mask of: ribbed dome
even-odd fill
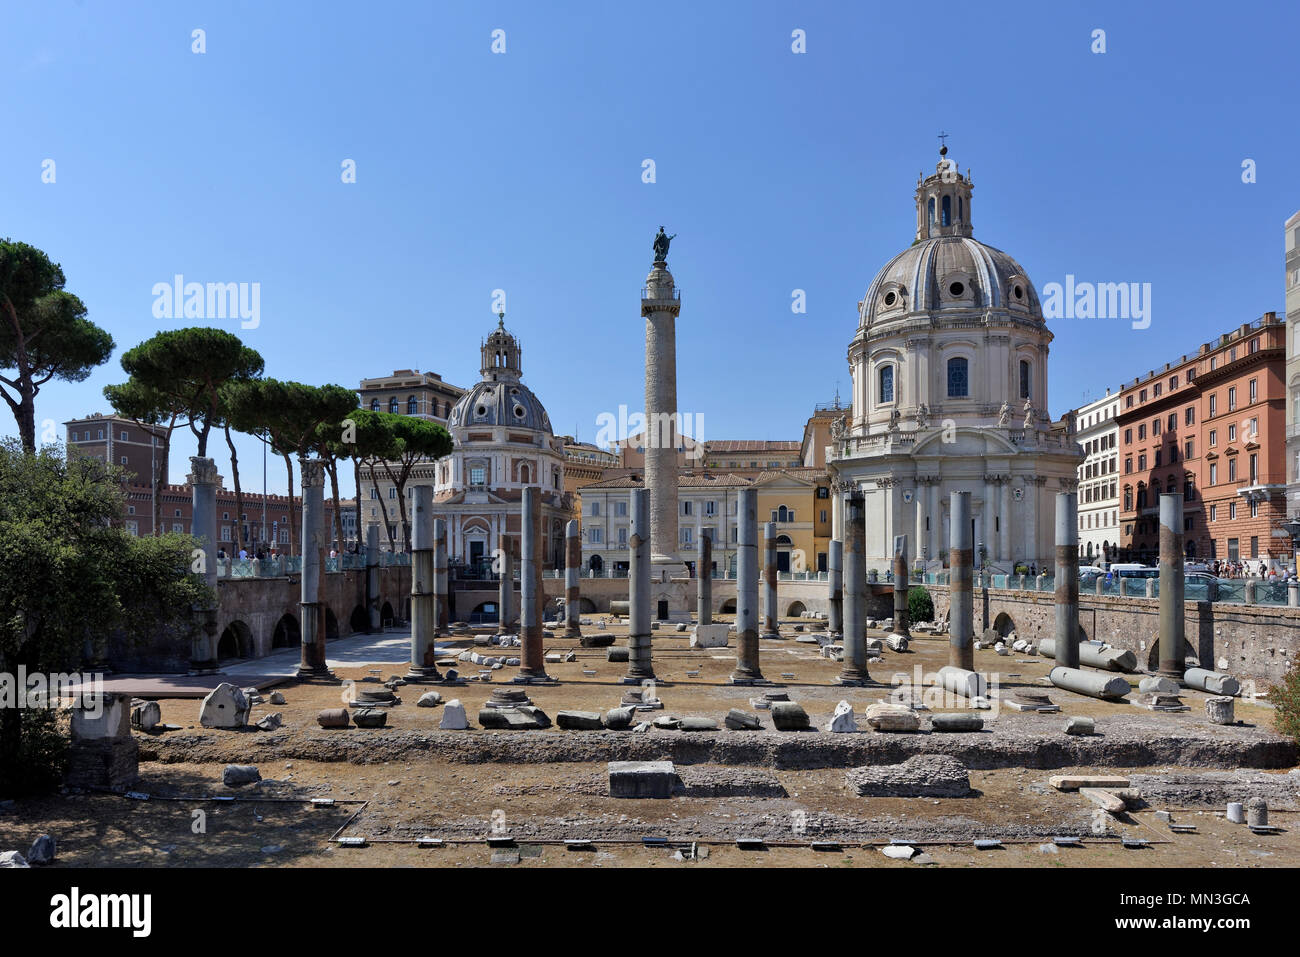
[[[529,388],[517,380],[506,380],[497,382],[485,381],[479,383],[463,395],[453,407],[448,418],[449,429],[479,426],[510,426],[553,434],[547,411]]]
[[[966,236],[941,236],[920,241],[893,258],[874,278],[860,306],[860,328],[868,328],[877,322],[904,318],[921,312],[1002,309],[1042,321],[1041,306],[1035,289],[1017,261],[1002,251]]]

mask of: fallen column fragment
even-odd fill
[[[1056,687],[1092,697],[1108,700],[1122,700],[1132,689],[1126,680],[1118,676],[1113,676],[1057,666],[1050,672],[1049,679]]]

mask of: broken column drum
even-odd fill
[[[973,632],[973,551],[971,521],[971,492],[952,491],[950,502],[950,610],[949,623],[950,645],[949,665],[969,671],[974,671]]]
[[[629,524],[629,596],[628,669],[624,683],[635,683],[654,678],[651,642],[651,585],[650,490],[643,488],[633,488],[631,492],[631,512]]]
[[[771,639],[779,637],[779,616],[777,587],[778,575],[777,565],[776,522],[764,523],[764,541],[762,579],[762,617],[760,637]]]
[[[521,585],[520,618],[522,651],[519,678],[526,680],[546,680],[543,644],[543,595],[541,578],[543,554],[541,503],[541,487],[533,486],[524,489],[522,498],[521,553]]]
[[[1161,494],[1159,506],[1159,665],[1158,674],[1178,680],[1184,674],[1183,650],[1185,639],[1185,607],[1183,500],[1181,494]]]
[[[298,678],[321,678],[332,677],[326,666],[325,633],[325,605],[318,600],[326,533],[324,518],[324,466],[322,460],[299,457],[302,490],[301,635],[301,654]]]
[[[843,567],[844,579],[843,636],[843,667],[837,680],[840,685],[863,686],[869,682],[866,657],[865,502],[861,492],[855,485],[844,493],[843,509],[844,523]]]
[[[757,490],[743,487],[738,493],[737,534],[737,600],[736,611],[737,665],[731,677],[734,683],[751,683],[762,680],[759,659],[759,582],[757,529]]]
[[[1055,531],[1055,638],[1056,660],[1064,667],[1075,668],[1079,666],[1079,598],[1078,557],[1077,492],[1060,492],[1056,498]]]
[[[579,576],[581,561],[581,545],[578,520],[569,520],[565,527],[565,637],[580,637],[580,609]]]
[[[700,559],[697,568],[697,624],[702,625],[712,625],[712,540],[708,534],[703,534],[700,541]]]
[[[843,630],[843,541],[835,539],[829,542],[828,563],[828,632],[833,635],[840,635]]]

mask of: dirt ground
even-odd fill
[[[379,687],[360,679],[405,674],[405,661],[335,670],[343,685],[282,683],[285,705],[258,704],[251,719],[278,710],[286,723],[279,732],[229,732],[198,728],[198,700],[161,699],[162,720],[182,730],[136,736],[141,748],[139,800],[113,794],[65,794],[21,802],[0,817],[0,849],[27,847],[40,832],[57,836],[59,866],[692,866],[924,866],[885,857],[879,846],[905,839],[941,866],[1110,867],[1155,866],[1300,867],[1300,841],[1295,828],[1299,777],[1281,769],[1248,773],[1275,779],[1269,816],[1284,832],[1264,837],[1225,820],[1223,794],[1254,794],[1245,772],[1230,772],[1204,797],[1108,816],[1078,794],[1057,792],[1046,784],[1054,773],[1205,776],[1207,767],[1233,768],[1222,755],[1240,742],[1277,743],[1267,705],[1238,700],[1239,727],[1210,725],[1199,692],[1186,692],[1187,713],[1159,714],[1050,689],[1058,715],[984,712],[993,741],[1047,736],[1074,744],[1061,730],[1068,715],[1094,716],[1102,740],[1194,739],[1214,746],[1188,748],[1188,764],[1141,765],[1131,758],[1108,765],[991,766],[970,770],[970,798],[861,798],[845,786],[845,763],[821,759],[800,765],[712,762],[721,745],[677,767],[687,791],[666,801],[608,798],[606,752],[629,741],[680,741],[684,732],[435,731],[443,708],[417,708],[414,701],[430,687],[465,704],[472,726],[482,704],[516,669],[495,671],[491,682],[469,681],[462,687],[403,685],[385,731],[324,731],[313,720],[320,709],[341,706],[358,689]],[[770,715],[748,704],[766,690],[730,686],[735,648],[694,650],[671,627],[653,636],[657,691],[666,711],[641,714],[722,717],[733,707],[760,715],[763,732],[711,732],[717,742],[806,740],[810,747],[831,746],[843,739],[905,743],[914,753],[930,753],[926,740],[975,738],[979,735],[788,734],[772,731]],[[823,727],[838,700],[849,699],[857,713],[886,697],[897,672],[910,684],[947,663],[947,638],[915,637],[909,654],[886,653],[870,668],[877,687],[845,690],[833,684],[841,665],[820,656],[818,645],[796,642],[787,622],[784,639],[762,642],[762,671]],[[546,665],[559,685],[527,687],[533,702],[553,718],[560,709],[605,710],[619,704],[626,665],[607,662],[605,651],[554,637],[548,651],[576,651],[577,661]],[[1050,659],[976,651],[977,668],[991,672],[993,687],[1043,689]],[[256,755],[263,782],[231,789],[220,781],[224,763]],[[594,741],[587,750],[503,756],[520,741]],[[1176,834],[1154,814],[1170,810],[1176,823],[1196,826],[1196,833]],[[435,739],[452,745],[392,748],[391,741]],[[1039,848],[1064,835],[1082,837],[1082,847]],[[975,838],[1001,839],[998,849],[975,850]],[[736,840],[761,838],[762,850],[741,850]],[[365,847],[339,845],[335,836],[365,838]],[[1143,849],[1124,848],[1120,836],[1148,840]],[[477,676],[478,667],[457,661],[462,677]],[[592,840],[586,849],[567,849],[565,839]],[[477,648],[485,654],[518,655],[518,649]],[[421,836],[442,839],[439,847],[418,847]],[[311,798],[334,798],[333,806],[313,806]]]

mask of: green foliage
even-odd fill
[[[1283,676],[1282,681],[1273,687],[1269,695],[1269,700],[1275,703],[1274,727],[1279,733],[1287,736],[1300,743],[1300,668],[1293,662]]]
[[[17,395],[1,387],[0,393],[15,415],[24,449],[35,451],[35,427],[34,400],[42,385],[52,379],[73,382],[85,380],[93,368],[107,361],[115,345],[110,334],[86,319],[87,309],[80,299],[64,289],[65,278],[60,265],[51,262],[43,251],[24,243],[0,239],[0,368],[5,372],[0,381]]]
[[[256,351],[244,345],[238,337],[223,330],[206,327],[190,327],[160,332],[121,355],[121,365],[130,378],[125,384],[105,387],[104,395],[119,413],[147,423],[179,419],[185,420],[197,438],[199,456],[207,456],[207,440],[210,430],[224,422],[227,412],[223,404],[222,391],[227,384],[256,379],[263,371],[264,361]]]
[[[61,785],[66,766],[69,741],[61,724],[61,712],[46,708],[22,708],[15,717],[18,733],[12,744],[0,736],[0,798],[8,798],[51,791]]]
[[[313,386],[296,382],[271,379],[256,379],[229,383],[221,392],[222,404],[233,427],[241,431],[264,436],[277,454],[304,455],[321,450],[327,443],[321,431],[327,427],[336,429],[355,406],[355,392],[337,385]]]
[[[927,589],[921,586],[914,586],[909,589],[907,596],[909,621],[914,622],[934,621],[934,608],[932,599]]]

